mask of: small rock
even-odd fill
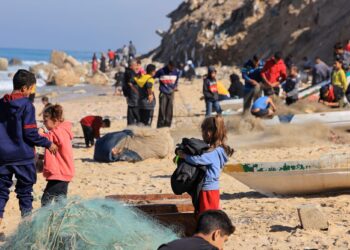
[[[321,212],[320,208],[314,205],[303,205],[298,208],[298,214],[301,225],[303,229],[327,230],[329,225],[326,216]]]
[[[0,58],[0,71],[6,71],[8,68],[8,60],[5,58]]]
[[[63,68],[64,66],[64,64],[67,58],[67,54],[65,52],[53,50],[51,54],[51,63],[55,65],[59,68]]]

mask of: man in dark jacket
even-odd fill
[[[218,114],[221,114],[222,112],[219,102],[219,98],[217,85],[216,74],[216,70],[213,66],[209,66],[211,67],[208,67],[208,74],[203,83],[203,93],[206,105],[206,117],[211,116],[213,107]]]
[[[160,89],[159,102],[159,111],[157,127],[159,128],[164,127],[171,127],[172,120],[173,116],[173,112],[174,92],[177,91],[177,88],[179,76],[179,71],[175,68],[175,64],[170,60],[167,66],[157,71],[154,77],[159,79],[160,84],[159,91]]]
[[[158,250],[224,250],[224,244],[228,239],[228,237],[234,233],[235,229],[231,221],[225,212],[218,210],[208,210],[200,215],[198,221],[195,235],[193,237],[180,239],[163,245],[158,248]]]
[[[329,80],[331,76],[331,73],[332,69],[318,57],[316,57],[314,67],[313,65],[312,74],[312,85],[315,85],[327,80]]]
[[[37,146],[48,148],[53,154],[57,151],[57,146],[44,137],[41,137],[38,133],[35,117],[35,108],[28,98],[29,95],[36,82],[35,76],[27,70],[19,70],[15,75],[13,79],[13,92],[4,96],[0,101],[0,194],[0,224],[4,213],[4,209],[9,198],[9,190],[12,185],[13,174],[17,180],[15,192],[16,191],[22,216],[24,216],[31,212],[33,198],[32,194],[33,186],[36,182],[35,152],[34,147]]]
[[[124,95],[127,99],[127,103],[128,107],[127,112],[127,124],[128,126],[132,125],[136,125],[140,122],[139,107],[139,89],[137,84],[135,80],[135,78],[137,74],[137,61],[133,59],[129,61],[129,66],[125,71],[124,76],[123,91]]]
[[[262,81],[261,72],[264,66],[264,64],[262,60],[256,55],[254,55],[252,59],[245,63],[241,71],[242,72],[242,76],[245,81],[244,90],[244,113],[250,110],[252,103],[253,102],[257,100],[261,95],[261,85]]]

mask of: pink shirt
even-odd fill
[[[48,180],[71,181],[75,173],[73,157],[72,141],[73,137],[72,129],[72,125],[69,121],[64,121],[55,128],[43,135],[58,146],[58,150],[55,155],[50,153],[48,149],[45,150],[43,176]]]

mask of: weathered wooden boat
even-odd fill
[[[194,212],[194,208],[191,201],[191,197],[188,195],[160,194],[145,194],[141,195],[135,194],[133,195],[112,195],[105,197],[108,199],[112,199],[120,201],[139,210],[153,218],[162,224],[171,228],[176,232],[181,235],[186,236],[191,236],[194,234],[196,223],[196,218]]]
[[[338,190],[350,190],[350,169],[347,158],[341,157],[339,158],[330,158],[325,161],[320,160],[318,161],[280,162],[270,162],[246,164],[230,164],[225,166],[224,171],[227,174],[233,177],[250,188],[266,195],[295,195],[312,194]]]

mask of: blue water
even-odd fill
[[[28,49],[8,48],[0,48],[0,57],[4,57],[8,59],[9,60],[13,58],[17,58],[22,60],[23,61],[47,61],[47,63],[50,59],[51,50]],[[72,51],[68,50],[64,50],[65,52],[80,61],[90,61],[92,57],[93,53],[93,52]]]

